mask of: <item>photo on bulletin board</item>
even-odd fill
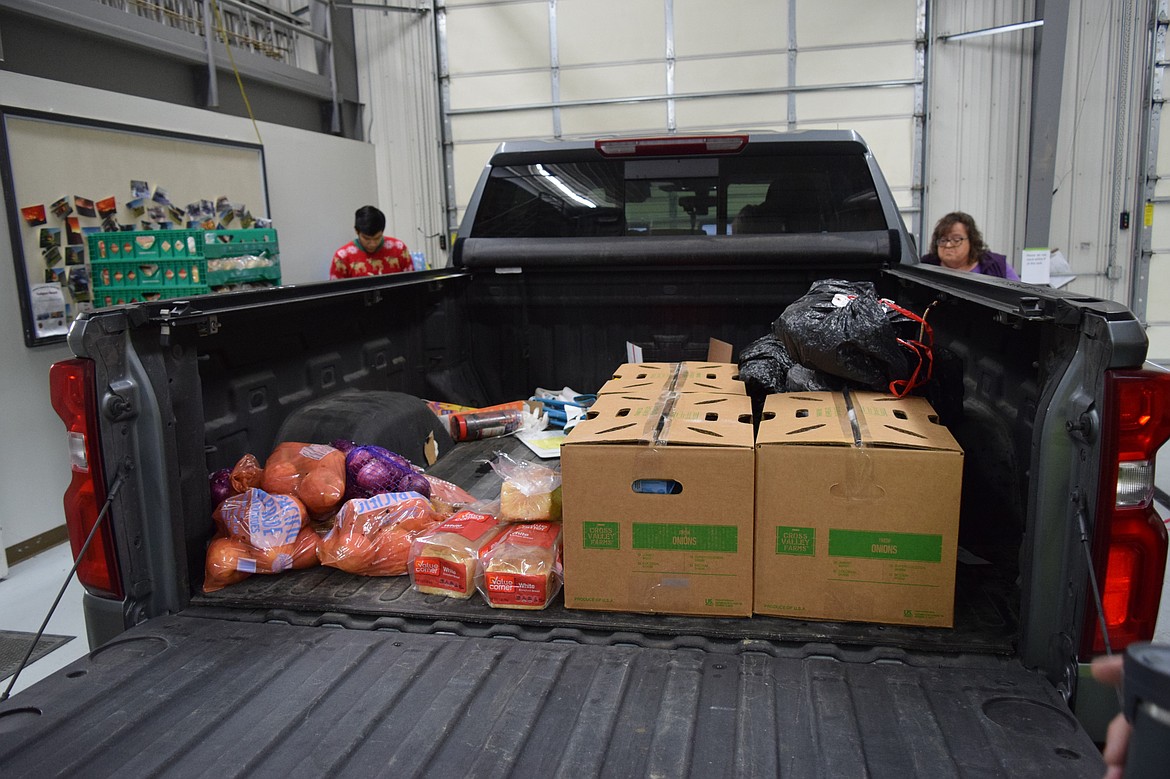
[[[206,203],[212,207],[221,196],[258,214],[269,215],[263,146],[25,110],[0,105],[0,168],[18,286],[25,344],[30,347],[63,342],[72,318],[96,305],[90,281],[95,278],[85,248],[87,238],[95,233],[132,229],[179,229],[186,226],[186,214],[179,203]]]

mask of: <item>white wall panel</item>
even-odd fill
[[[454,159],[457,178],[455,183],[458,191],[468,193],[465,199],[469,198],[474,189],[484,165],[499,144],[495,142],[485,143],[461,143],[455,146]],[[462,219],[465,202],[461,202],[458,214],[459,219]]]
[[[914,89],[787,94],[788,87],[918,78],[915,37],[920,0],[821,2],[804,0],[626,0],[536,0],[532,2],[462,0],[443,7],[450,72],[450,102],[456,208],[463,208],[494,141],[514,137],[587,137],[605,135],[800,129],[809,125],[860,128],[879,143],[891,167],[890,180],[901,205],[909,207],[916,199]],[[657,97],[645,102],[565,106],[565,102]],[[490,106],[516,108],[534,104],[541,108],[475,113]],[[777,90],[772,94],[739,95],[751,90]],[[666,99],[666,95],[700,95],[704,97]],[[549,45],[550,27],[555,31],[555,47]],[[667,56],[672,33],[674,60]],[[795,57],[796,69],[790,72],[789,57]],[[790,11],[797,25],[790,31]]]
[[[636,104],[601,106],[585,106],[565,109],[561,111],[563,135],[568,138],[575,137],[591,137],[622,134],[637,135],[650,135],[661,134],[665,119],[664,105],[658,102]]]
[[[803,51],[799,53],[796,66],[799,83],[806,85],[814,85],[871,82],[914,78],[915,52],[913,44],[858,48],[853,52],[837,50]]]
[[[680,127],[711,129],[723,128],[729,130],[743,129],[781,131],[786,130],[787,104],[784,95],[764,95],[758,96],[720,97],[711,99],[678,101],[676,105],[677,116]]]
[[[474,73],[532,68],[547,70],[550,58],[547,3],[510,3],[454,9],[447,14],[447,31],[450,40],[458,43],[448,48],[449,68],[452,76]]]
[[[788,3],[774,0],[722,0],[715,6],[708,0],[674,0],[676,53],[679,58],[716,54],[728,54],[777,50],[786,50],[788,46]]]
[[[1151,310],[1162,312],[1161,316],[1150,316],[1151,321],[1160,321],[1170,325],[1170,317],[1164,315],[1170,312],[1170,255],[1163,254],[1155,257],[1150,266],[1150,282],[1149,303]],[[1170,353],[1164,353],[1161,357],[1170,357]]]
[[[571,69],[566,67],[560,71],[560,95],[562,101],[591,100],[631,97],[666,93],[666,68],[661,62],[648,64],[604,66]]]
[[[546,103],[551,100],[551,85],[549,75],[546,70],[454,77],[450,81],[450,92],[452,103],[463,109],[486,108],[501,106]]]
[[[857,120],[880,118],[904,118],[913,114],[915,96],[913,87],[891,87],[891,88],[803,93],[797,96],[798,114],[804,122],[823,122],[832,120],[847,124]]]
[[[528,110],[452,117],[451,122],[452,141],[457,144],[472,143],[490,143],[494,147],[502,139],[522,139],[547,138],[551,136],[553,131],[551,116],[547,110]],[[486,158],[478,162],[479,168],[486,162]]]
[[[611,0],[556,0],[559,58],[562,66],[637,60],[660,60],[665,56],[666,46],[665,4],[656,0],[649,1]]]
[[[1149,346],[1148,350],[1149,358],[1163,364],[1170,361],[1170,326],[1164,325],[1151,325],[1147,330],[1147,336],[1149,340]]]
[[[915,28],[914,3],[878,2],[871,0],[834,0],[828,3],[823,0],[796,0],[797,39],[800,47],[854,45],[886,40],[915,40]]]
[[[709,58],[680,61],[675,66],[676,93],[698,92],[715,92],[733,89],[744,90],[786,87],[788,80],[788,59],[786,54],[766,54],[760,55],[725,58]]]
[[[1151,248],[1158,253],[1170,253],[1170,202],[1154,202],[1153,207],[1153,221],[1151,229]],[[1140,222],[1141,215],[1134,215]]]
[[[1149,289],[1147,304],[1147,319],[1149,323],[1147,333],[1150,343],[1147,357],[1164,365],[1170,364],[1170,251],[1165,251],[1154,255],[1150,262]],[[1164,242],[1155,246],[1168,246]]]

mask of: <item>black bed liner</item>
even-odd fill
[[[1048,682],[1011,659],[989,656],[925,657],[893,650],[852,651],[823,644],[784,648],[772,643],[666,649],[375,631],[335,630],[176,616],[154,619],[0,705],[0,761],[6,775],[165,776],[729,776],[1101,776],[1101,756]]]
[[[381,618],[404,618],[423,622],[454,621],[486,626],[511,624],[542,629],[561,627],[575,630],[610,633],[635,633],[659,636],[702,636],[724,640],[821,641],[863,646],[888,645],[934,652],[984,652],[1011,656],[1016,622],[1008,604],[1007,584],[979,578],[984,567],[962,566],[957,589],[961,594],[960,618],[953,630],[854,623],[805,621],[771,617],[723,618],[596,612],[565,609],[560,595],[545,611],[492,610],[478,595],[464,601],[412,591],[408,577],[361,577],[326,567],[284,572],[275,576],[255,576],[216,592],[193,596],[192,606],[215,608],[215,614],[233,619],[232,610],[257,610],[271,614],[276,619],[303,624],[335,623],[351,627],[376,627]],[[1000,585],[1001,592],[995,594],[991,585]]]
[[[320,624],[322,620],[351,627],[376,627],[390,620],[417,620],[424,631],[434,621],[467,623],[477,630],[511,624],[540,629],[562,628],[600,634],[636,634],[667,637],[701,636],[723,640],[767,640],[802,643],[820,641],[862,646],[887,645],[933,652],[1013,654],[1018,627],[1018,598],[1013,580],[991,564],[959,564],[956,585],[956,624],[950,629],[797,620],[771,617],[721,618],[595,612],[565,609],[561,595],[544,611],[499,610],[488,607],[478,595],[464,601],[412,591],[408,577],[363,577],[326,567],[255,576],[211,594],[195,593],[191,605],[206,608],[225,618],[236,618],[231,609],[257,611],[297,624]],[[517,459],[537,460],[519,440],[509,437],[463,443],[436,463],[428,472],[455,483],[483,499],[498,498],[500,479],[486,462],[499,450]]]

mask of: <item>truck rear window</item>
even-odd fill
[[[734,234],[848,232],[887,229],[874,183],[864,158],[858,155],[826,155],[669,158],[542,163],[493,167],[470,237],[570,237],[686,235],[729,236]]]

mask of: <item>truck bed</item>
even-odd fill
[[[1097,777],[1104,771],[1100,755],[1048,682],[1013,660],[985,655],[944,657],[891,650],[852,650],[825,643],[788,647],[771,642],[695,641],[684,649],[640,645],[635,639],[604,647],[544,636],[524,624],[494,638],[413,634],[388,626],[375,630],[339,630],[205,618],[183,614],[150,620],[0,706],[0,762],[9,776],[562,776],[1034,776]]]
[[[565,630],[596,637],[596,641],[617,640],[634,634],[669,643],[696,636],[725,641],[756,640],[800,643],[820,641],[858,646],[892,646],[929,652],[1012,654],[1018,625],[1017,590],[1008,573],[989,563],[959,564],[956,585],[956,623],[953,629],[942,629],[856,623],[808,621],[772,617],[722,618],[598,612],[565,609],[561,595],[545,611],[492,610],[477,596],[465,601],[412,591],[408,577],[363,577],[324,566],[272,576],[257,575],[210,594],[196,593],[191,602],[200,612],[232,619],[241,610],[265,614],[265,618],[305,625],[333,624],[371,629],[389,627],[410,632],[452,630],[463,635],[506,635],[518,626],[544,635]],[[462,443],[441,459],[428,472],[459,485],[480,498],[491,499],[499,496],[500,479],[485,462],[500,450],[517,459],[537,459],[517,438],[507,437]]]

